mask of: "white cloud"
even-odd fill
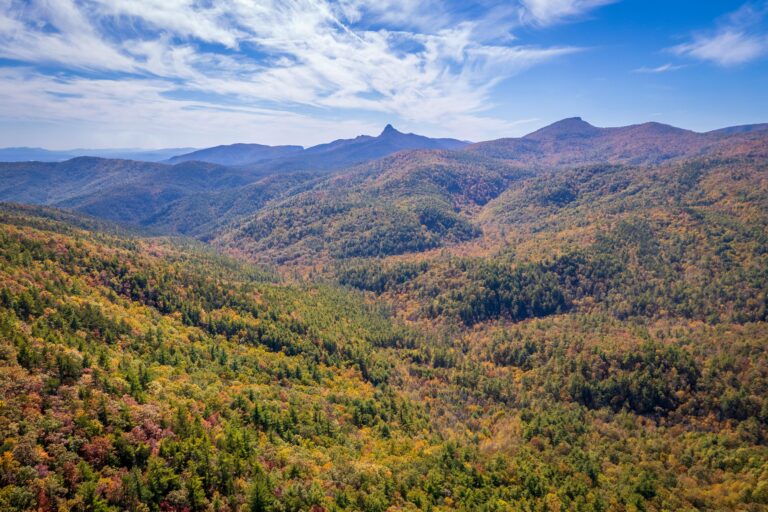
[[[406,29],[414,29],[420,32],[430,32],[442,29],[452,24],[453,18],[446,9],[447,3],[435,0],[341,0],[332,7],[339,17],[354,22],[368,17],[379,23],[399,30]]]
[[[206,7],[204,3],[191,0],[91,0],[91,9],[99,16],[116,16],[127,17],[147,23],[160,30],[172,32],[185,38],[192,38],[207,42],[218,43],[229,48],[237,48],[238,39],[246,35],[226,20],[230,9],[231,2],[212,2]]]
[[[111,70],[133,71],[133,62],[102,38],[84,14],[72,0],[32,0],[27,2],[15,0],[0,0],[0,56],[5,58],[38,63],[58,63],[80,69]]]
[[[709,36],[697,36],[690,42],[673,47],[672,50],[676,55],[693,57],[699,60],[709,61],[725,67],[743,64],[768,54],[768,37],[760,35],[750,35],[742,31],[725,30]]]
[[[45,104],[45,94],[36,96],[41,116],[56,115],[91,122],[104,122],[104,112],[126,114],[138,123],[139,111],[151,111],[150,120],[161,111],[175,119],[233,116],[238,123],[250,116],[254,124],[265,120],[257,112],[268,111],[270,123],[278,112],[315,111],[314,117],[328,118],[339,109],[353,113],[364,111],[397,117],[408,123],[436,126],[458,126],[460,122],[500,128],[506,125],[485,115],[491,105],[492,90],[499,82],[531,67],[579,50],[571,47],[534,47],[516,43],[509,32],[518,20],[509,14],[516,10],[496,8],[461,23],[441,2],[409,0],[219,0],[212,2],[189,0],[0,0],[0,56],[20,61],[33,68],[39,65],[59,66],[60,71],[25,71],[31,80],[66,84],[67,95],[81,88],[82,103],[70,98],[62,108]],[[522,0],[539,24],[577,15],[610,0]],[[0,109],[1,119],[24,114],[12,105],[23,90],[0,84],[9,94]],[[135,112],[122,112],[121,85]],[[204,115],[199,112],[225,106],[227,110]],[[172,114],[173,108],[187,110],[184,116]],[[193,106],[177,98],[195,97]],[[117,79],[113,73],[125,74],[128,78]],[[6,72],[0,80],[13,80]]]
[[[90,147],[125,147],[208,146],[236,141],[278,144],[299,140],[311,144],[327,142],[329,132],[341,137],[351,137],[364,133],[377,133],[382,128],[376,124],[354,120],[323,119],[291,112],[239,105],[217,106],[202,101],[170,99],[164,95],[170,85],[161,79],[102,79],[49,77],[25,68],[0,68],[0,98],[13,97],[13,102],[3,102],[0,121],[18,125],[31,120],[38,132],[48,130],[56,136],[48,146],[55,150],[81,146],[87,140]],[[7,145],[25,145],[24,141],[14,132],[2,137]]]
[[[581,16],[593,9],[609,4],[614,3],[619,0],[520,0],[524,8],[521,14],[523,20],[532,23],[543,25],[549,25],[563,21],[569,18]]]
[[[747,3],[737,10],[720,19],[717,24],[717,28],[711,32],[695,34],[691,41],[670,48],[671,52],[677,55],[711,62],[724,67],[728,67],[746,63],[768,55],[768,35],[761,29],[760,25],[768,9],[768,1],[759,5],[751,3]]]
[[[634,70],[635,73],[641,73],[656,74],[669,72],[674,71],[685,68],[685,65],[675,65],[668,63],[655,67],[642,67]]]

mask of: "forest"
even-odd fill
[[[649,220],[628,219],[583,248],[537,261],[515,262],[502,252],[492,258],[448,256],[386,263],[354,258],[339,264],[326,281],[302,282],[218,254],[204,245],[173,238],[149,237],[105,223],[54,210],[8,205],[2,208],[0,239],[1,404],[0,510],[250,510],[254,511],[353,510],[761,510],[768,505],[768,376],[764,254],[760,250],[698,290],[670,267],[707,254],[688,250]],[[709,225],[713,243],[741,243],[733,230]]]
[[[180,167],[93,159],[29,167],[60,201],[53,207],[2,203],[0,213],[0,510],[69,511],[488,511],[768,511],[768,186],[764,134],[683,135],[673,144],[667,129],[651,140],[640,137],[656,126],[606,130],[606,157],[596,163],[580,137],[556,159],[546,148],[569,143],[556,126],[530,137],[470,145],[462,151],[408,150],[343,169],[263,174],[263,169],[185,162]],[[78,196],[77,180],[96,184],[105,171],[156,193],[110,184],[117,195]],[[157,207],[149,218],[139,218],[132,202],[103,214],[101,208],[132,190]]]

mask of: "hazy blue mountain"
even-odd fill
[[[352,139],[342,139],[308,148],[296,155],[262,164],[263,166],[278,170],[322,170],[339,169],[372,160],[385,157],[400,151],[420,149],[437,149],[458,150],[470,145],[466,141],[444,138],[431,138],[411,133],[403,133],[388,124],[378,137],[362,135]]]
[[[109,220],[136,223],[171,202],[191,194],[202,192],[211,193],[218,190],[231,189],[248,184],[255,179],[248,170],[201,162],[186,162],[175,165],[127,160],[81,157],[62,162],[17,162],[0,164],[0,201],[8,201],[64,207],[73,209]]]
[[[741,125],[723,128],[711,131],[707,133],[716,134],[727,134],[748,133],[768,130],[768,123],[762,123],[758,124]]]
[[[446,138],[431,138],[410,133],[402,133],[388,124],[378,136],[361,135],[353,139],[341,139],[304,149],[300,146],[267,146],[256,144],[236,144],[209,148],[171,158],[168,162],[175,163],[183,161],[197,160],[224,165],[250,165],[261,170],[294,171],[339,169],[390,155],[399,151],[418,149],[439,149],[458,150],[467,146],[469,142]]]
[[[178,163],[188,161],[201,161],[223,165],[241,165],[283,157],[302,151],[303,147],[294,145],[280,146],[271,146],[256,144],[247,144],[240,143],[229,145],[224,145],[203,149],[188,153],[175,156],[169,159],[167,163]]]
[[[59,162],[82,156],[155,162],[163,161],[174,155],[191,151],[195,148],[172,148],[152,150],[134,149],[83,149],[61,150],[49,150],[41,148],[19,147],[10,147],[8,148],[0,148],[0,162],[29,162],[33,161],[44,162]]]

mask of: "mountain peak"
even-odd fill
[[[581,137],[594,135],[601,130],[585,121],[580,117],[572,117],[563,119],[525,136],[524,138],[537,139],[560,138],[574,136],[579,136]]]
[[[393,135],[402,133],[397,130],[390,124],[387,124],[381,133],[380,136]]]

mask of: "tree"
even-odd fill
[[[274,497],[268,477],[263,471],[259,469],[251,485],[248,501],[248,510],[251,512],[268,512],[273,510]]]

